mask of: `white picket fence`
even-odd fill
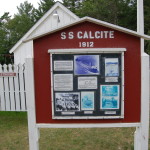
[[[26,98],[25,81],[25,65],[10,65],[12,64],[6,65],[1,65],[0,63],[0,111],[26,111],[27,109],[26,102]]]

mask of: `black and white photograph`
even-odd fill
[[[55,93],[55,110],[58,111],[62,111],[60,112],[65,111],[80,111],[80,93],[76,92],[72,93]]]

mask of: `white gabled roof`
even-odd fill
[[[44,14],[46,15],[42,15],[44,16],[40,19],[39,20],[25,35],[15,44],[9,52],[11,53],[15,51],[23,42],[25,39],[29,38],[29,37],[42,23],[46,20],[49,15],[53,13],[55,9],[59,7],[60,8],[68,14],[73,18],[76,20],[77,20],[80,18],[77,16],[65,7],[59,2],[56,2],[52,8],[48,11]]]
[[[86,21],[94,23],[100,25],[113,29],[120,31],[124,33],[128,34],[141,38],[148,40],[150,40],[150,36],[149,36],[142,34],[139,33],[132,30],[130,30],[126,28],[121,27],[113,24],[109,23],[96,19],[89,17],[84,17],[82,18],[77,20],[72,23],[67,24],[69,25],[64,25],[58,28],[56,28],[47,32],[34,36],[31,37],[24,40],[23,42],[25,42],[39,38],[48,34],[55,33],[53,32],[59,31],[61,30],[72,26]]]

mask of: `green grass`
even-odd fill
[[[86,129],[40,129],[40,150],[134,150],[134,142],[133,144],[134,138],[134,134],[135,128],[106,128],[102,129],[94,128],[89,129],[85,128]],[[27,117],[27,114],[24,112],[0,112],[0,150],[29,150],[28,141]]]
[[[0,150],[27,150],[29,149],[28,144],[28,136],[27,121],[27,117],[26,113],[22,112],[0,112]]]

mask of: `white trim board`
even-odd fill
[[[87,48],[85,49],[80,48],[76,49],[50,49],[49,48],[48,53],[110,53],[110,52],[114,53],[118,53],[126,51],[126,48]]]
[[[84,123],[84,124],[82,123],[80,124],[36,124],[36,127],[39,128],[105,128],[120,127],[140,127],[141,124],[139,123],[111,123],[105,124],[107,123],[100,123],[102,124],[98,123],[92,123],[94,124],[90,123],[92,124],[88,123],[89,124]]]

